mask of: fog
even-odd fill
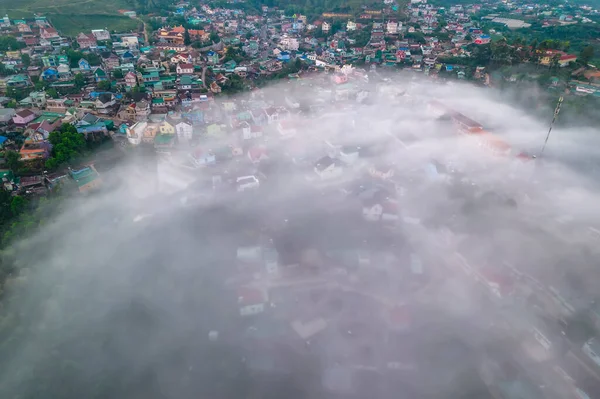
[[[177,156],[141,155],[138,147],[102,176],[105,188],[99,193],[69,199],[63,211],[32,236],[12,246],[8,252],[23,272],[9,279],[0,307],[0,398],[311,398],[315,397],[398,398],[492,398],[485,385],[529,384],[527,397],[566,397],[571,388],[551,370],[572,353],[537,348],[532,329],[538,319],[565,320],[587,310],[598,289],[599,194],[596,164],[599,149],[597,128],[554,128],[544,155],[539,155],[553,112],[540,121],[492,90],[459,83],[432,83],[396,74],[386,78],[369,73],[368,81],[357,72],[350,81],[356,86],[346,95],[322,76],[281,83],[236,99],[238,111],[227,112],[218,96],[208,112],[217,115],[231,132],[199,143],[205,149],[239,144],[228,122],[231,115],[246,109],[284,105],[291,111],[280,116],[297,131],[290,139],[281,137],[276,122],[264,128],[265,137],[242,143],[243,155],[197,169],[178,166]],[[510,154],[498,155],[483,147],[477,135],[460,135],[451,119],[430,110],[432,99],[472,119],[511,146]],[[251,273],[238,258],[238,247],[258,246],[278,252],[278,271],[273,275]],[[342,146],[360,147],[358,159],[340,163],[341,176],[322,180],[313,169],[328,153],[339,159]],[[269,291],[264,313],[241,317],[238,289],[249,286]],[[495,296],[490,287],[473,276],[484,269],[509,276],[512,292]],[[367,221],[363,213],[375,200],[394,204],[399,219]],[[322,318],[327,326],[305,340],[291,327],[294,321],[305,323]],[[261,183],[257,190],[236,191],[235,177],[255,175]],[[265,146],[269,158],[253,165],[246,154],[251,146]],[[410,321],[399,327],[389,320],[388,312],[402,306]],[[550,296],[552,286],[576,308],[566,313]],[[423,264],[423,276],[410,272],[415,257]],[[386,179],[372,177],[372,168],[394,174]],[[523,151],[539,157],[527,161],[516,156]],[[361,90],[369,93],[361,104],[354,99]]]

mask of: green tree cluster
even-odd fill
[[[68,57],[71,68],[78,68],[78,64],[79,60],[83,58],[88,61],[89,64],[93,66],[101,65],[101,59],[97,54],[93,53],[88,53],[84,54],[83,52],[71,49],[66,51],[67,58]]]
[[[25,47],[25,43],[17,41],[16,37],[5,35],[1,36],[0,37],[0,51],[12,51],[21,49]]]
[[[83,153],[86,147],[86,143],[82,134],[78,133],[75,127],[70,124],[63,124],[59,130],[50,133],[49,140],[52,145],[52,156],[46,161],[46,167],[51,170],[57,169],[60,166],[70,162]]]

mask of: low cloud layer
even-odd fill
[[[488,355],[498,359],[502,353],[522,352],[496,318],[496,312],[510,312],[512,320],[531,319],[523,298],[507,300],[505,308],[481,298],[489,294],[472,284],[460,267],[461,258],[476,268],[514,270],[578,298],[572,301],[583,310],[595,298],[600,220],[596,162],[598,158],[597,128],[555,128],[543,156],[533,160],[520,159],[518,153],[539,154],[550,121],[536,120],[487,89],[460,84],[434,84],[394,75],[386,80],[367,82],[357,78],[348,100],[331,102],[346,95],[323,78],[280,84],[237,101],[238,107],[282,105],[292,111],[281,115],[295,135],[283,139],[275,123],[265,128],[269,139],[243,144],[244,154],[219,165],[193,170],[182,168],[161,157],[132,157],[102,176],[112,189],[94,196],[69,200],[64,212],[35,235],[10,249],[23,272],[9,282],[2,304],[0,398],[49,398],[328,397],[335,394],[386,397],[409,391],[406,397],[465,397],[477,394],[477,370]],[[336,251],[359,250],[370,253],[370,264],[348,272],[369,295],[355,304],[335,287],[313,289],[324,297],[310,298],[311,289],[291,286],[280,293],[281,304],[269,293],[275,307],[291,303],[289,311],[269,309],[257,320],[240,317],[236,287],[248,283],[238,270],[237,248],[266,243],[278,249],[280,270],[297,265],[299,279],[320,278],[346,268]],[[485,148],[477,135],[459,135],[452,119],[431,111],[432,99],[480,123],[491,134],[512,146],[509,154],[497,155]],[[388,326],[378,312],[389,307],[380,296],[409,306],[414,321],[399,343],[385,337]],[[343,147],[359,147],[359,159],[341,167],[341,176],[322,182],[314,168],[324,156]],[[375,190],[396,203],[399,220],[392,226],[364,220],[364,207]],[[317,318],[320,308],[330,327],[311,345],[294,335],[289,323],[306,313]],[[348,389],[338,369],[359,363],[377,370],[374,377],[352,375],[367,380]],[[411,254],[418,254],[433,282],[417,289],[409,285]],[[260,188],[239,193],[230,181],[249,174],[260,180]],[[412,371],[391,377],[379,369],[394,356]],[[254,145],[265,148],[269,158],[253,165],[246,153]],[[226,135],[203,146],[213,148],[238,142]],[[387,180],[372,177],[371,169],[394,172]],[[346,310],[335,317],[327,315],[339,301]],[[253,331],[262,331],[270,337],[248,338]],[[359,91],[366,92],[363,104],[354,100]],[[215,103],[225,122],[230,115]],[[217,340],[208,339],[210,331],[219,331]],[[363,331],[351,340],[348,331]],[[214,176],[222,182],[213,189]]]

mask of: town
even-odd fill
[[[593,289],[594,276],[578,277],[589,272],[599,231],[591,217],[585,229],[561,219],[545,230],[547,214],[524,220],[520,215],[553,195],[528,183],[542,176],[539,148],[504,137],[482,112],[457,104],[448,93],[469,85],[489,93],[535,87],[535,102],[523,95],[521,108],[548,119],[563,111],[594,109],[600,86],[592,40],[583,39],[580,28],[598,34],[599,11],[587,5],[549,5],[520,1],[484,2],[456,5],[416,0],[401,3],[388,0],[351,11],[331,10],[316,14],[299,6],[277,7],[233,1],[172,4],[164,15],[119,11],[140,25],[138,29],[112,32],[101,26],[68,37],[43,14],[17,20],[8,14],[0,21],[0,135],[2,184],[2,247],[9,247],[44,227],[50,207],[70,198],[88,202],[118,186],[126,186],[135,202],[130,212],[115,218],[114,224],[149,229],[162,215],[150,198],[169,198],[168,211],[181,208],[190,213],[203,209],[237,219],[231,245],[223,243],[231,267],[220,271],[225,291],[234,305],[238,332],[210,330],[206,338],[210,343],[237,342],[243,348],[238,360],[257,378],[293,374],[281,352],[321,364],[318,393],[351,397],[386,397],[383,391],[410,390],[416,397],[433,398],[470,384],[458,362],[471,358],[479,385],[457,393],[457,397],[590,399],[600,395],[600,312]],[[538,239],[564,251],[572,269],[566,272],[556,259],[544,259],[548,267],[530,266],[541,260],[501,237],[503,223],[514,223],[532,248]],[[486,180],[481,176],[503,169],[501,181]],[[504,182],[518,182],[522,190],[505,190]],[[437,196],[449,196],[443,205],[429,200]],[[1,279],[15,280],[13,266]],[[490,220],[491,230],[481,226],[479,220]],[[555,33],[561,28],[570,29],[571,36]],[[444,143],[443,150],[429,143]],[[409,120],[423,124],[418,130]],[[236,209],[224,211],[214,204]]]

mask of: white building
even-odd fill
[[[398,34],[398,31],[399,25],[397,21],[388,21],[386,27],[386,29],[387,33],[393,35]]]
[[[299,46],[298,38],[285,36],[281,39],[280,43],[282,47],[286,50],[290,51],[294,51],[298,50]]]
[[[137,49],[139,45],[139,41],[137,36],[125,36],[121,38],[121,42],[126,46],[131,49]]]
[[[138,122],[131,126],[127,128],[126,131],[127,138],[130,144],[135,145],[139,145],[142,141],[143,135],[144,137],[144,132],[147,126],[147,122]]]
[[[7,14],[3,17],[2,22],[0,22],[0,26],[5,27],[10,27],[11,25],[10,19],[9,18]]]
[[[335,178],[341,176],[343,172],[343,169],[340,161],[329,156],[325,156],[317,161],[314,167],[314,172],[323,180]]]
[[[327,22],[323,22],[322,27],[322,31],[325,32],[329,32],[331,28],[331,24],[330,24]]]
[[[357,24],[353,21],[348,20],[350,21],[347,22],[346,29],[348,32],[353,31],[355,31],[357,28]]]
[[[254,287],[240,287],[238,290],[238,300],[240,315],[243,316],[250,316],[264,312],[266,303],[268,302],[268,293],[264,290]]]
[[[180,121],[182,122],[177,123],[175,127],[178,139],[181,141],[189,141],[192,139],[193,135],[193,129],[192,125],[184,121]]]
[[[106,40],[110,40],[110,34],[107,30],[101,29],[96,29],[98,30],[93,30],[91,31],[94,36],[95,36],[96,40],[101,41]]]

